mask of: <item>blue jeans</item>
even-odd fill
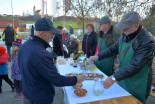
[[[9,61],[11,61],[11,52],[10,54],[11,49],[11,45],[6,45],[7,49],[7,53],[9,54]]]

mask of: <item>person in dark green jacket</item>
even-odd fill
[[[97,45],[95,54],[97,54],[105,49],[109,47],[115,43],[119,37],[119,35],[112,25],[111,22],[110,18],[108,16],[104,16],[104,18],[103,16],[100,20],[96,21],[100,23],[100,37],[99,37]],[[111,57],[100,61],[95,61],[95,65],[104,73],[109,76],[113,74],[114,70],[113,68],[114,62],[114,56]]]
[[[155,46],[155,41],[153,38],[152,34],[146,30],[139,24],[140,22],[140,17],[138,13],[136,12],[131,12],[124,14],[120,22],[116,24],[116,27],[122,31],[122,34],[116,43],[110,47],[96,55],[89,58],[90,61],[101,60],[105,59],[112,56],[119,54],[119,66],[114,74],[106,79],[103,83],[105,89],[106,88],[107,89],[113,85],[115,81],[117,81],[119,85],[139,100],[144,104],[145,104],[150,92],[152,80],[152,63],[154,54]]]

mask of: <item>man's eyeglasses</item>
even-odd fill
[[[134,25],[130,25],[130,26],[124,29],[122,29],[123,31],[127,31],[134,27]]]

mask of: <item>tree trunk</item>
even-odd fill
[[[83,24],[82,22],[83,26],[83,35],[85,35],[85,25],[84,21],[85,23],[84,19],[84,17],[82,20]]]

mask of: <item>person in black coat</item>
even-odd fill
[[[94,30],[94,25],[90,23],[91,24],[87,24],[86,27],[88,31],[89,32],[85,34],[83,38],[82,45],[82,50],[84,53],[84,55],[85,53],[87,58],[88,58],[93,55],[95,54],[97,44],[98,38],[97,34]]]
[[[7,24],[8,26],[4,31],[2,35],[2,38],[5,42],[5,44],[7,48],[7,52],[9,55],[9,61],[11,61],[11,55],[10,51],[11,53],[12,42],[16,39],[14,38],[18,38],[16,31],[15,31],[13,27],[12,29],[12,24],[10,23]]]
[[[53,43],[53,52],[57,54],[59,56],[63,56],[63,48],[62,44],[63,46],[62,41],[62,34],[57,34],[54,36]],[[57,29],[62,30],[64,28],[62,26],[58,26]]]

